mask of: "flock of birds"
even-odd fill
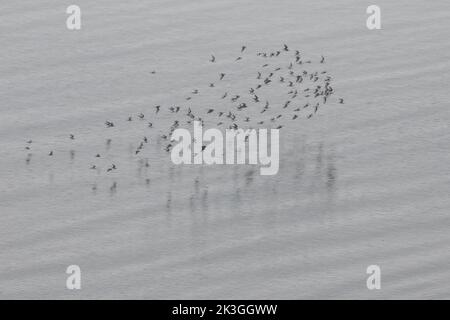
[[[241,128],[248,129],[262,127],[280,129],[289,124],[302,118],[310,119],[317,113],[320,107],[328,103],[335,92],[332,86],[332,78],[324,68],[326,61],[324,55],[315,61],[321,68],[315,71],[310,70],[314,62],[304,58],[299,50],[291,50],[285,43],[280,49],[269,52],[259,52],[255,55],[262,62],[254,74],[254,84],[245,89],[245,92],[231,92],[229,86],[224,85],[231,75],[224,72],[217,74],[215,82],[211,82],[204,88],[193,88],[185,98],[184,106],[174,105],[166,107],[159,105],[154,106],[150,116],[142,112],[124,119],[128,122],[137,121],[144,121],[149,129],[153,129],[161,113],[165,112],[176,117],[168,129],[157,133],[164,142],[164,150],[169,153],[173,146],[170,140],[171,133],[182,125],[189,125],[194,121],[198,121],[205,125],[205,121],[222,129],[236,129]],[[205,92],[210,98],[212,93],[208,92],[209,88],[221,89],[225,87],[217,98],[219,107],[202,108],[195,104],[196,98],[201,96]],[[280,86],[271,90],[277,95],[282,94],[283,101],[273,102],[264,92],[273,87],[275,83]],[[135,156],[142,152],[151,139],[144,135],[134,151]],[[240,63],[249,57],[247,46],[242,46],[238,57],[234,59],[234,63]],[[25,163],[30,164],[32,156],[31,150],[33,141],[28,139],[25,148],[28,152]],[[112,128],[117,126],[115,121],[108,120],[104,123],[106,128]],[[112,163],[104,170],[108,173],[117,170],[116,164]],[[219,60],[212,54],[209,63],[215,64]],[[337,103],[344,104],[344,98],[337,98]],[[97,164],[91,164],[90,169],[99,169]],[[69,134],[68,139],[75,140],[75,134]],[[49,150],[48,156],[54,156],[54,150]],[[116,188],[118,184],[114,183],[111,188]],[[106,143],[110,145],[112,140],[108,139]],[[101,158],[98,152],[94,157]],[[150,166],[146,160],[145,167]]]

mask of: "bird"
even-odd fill
[[[241,53],[245,51],[244,50],[246,49],[246,46],[242,46],[241,51]]]
[[[50,151],[48,155],[51,156],[53,156],[53,151]]]
[[[224,76],[225,78],[225,73],[221,73],[220,76],[220,80],[223,80]]]
[[[70,139],[73,140],[74,140],[74,135],[72,134],[70,134]]]
[[[344,104],[344,99],[343,98],[339,98],[339,102],[340,104]]]
[[[214,63],[216,59],[214,55],[211,55],[211,57],[210,62]]]
[[[239,110],[243,110],[241,109],[247,108],[247,104],[245,103],[241,103],[237,108]]]

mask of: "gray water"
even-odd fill
[[[337,1],[261,0],[243,1],[196,0],[108,1],[75,1],[82,9],[82,30],[66,30],[66,3],[40,0],[1,3],[0,29],[0,298],[65,299],[249,299],[355,298],[360,299],[434,299],[450,297],[450,236],[449,163],[450,3],[446,1],[376,1],[382,11],[382,31],[366,29],[366,4],[355,0]],[[159,137],[177,118],[165,109],[174,105],[189,106],[199,114],[218,101],[219,90],[206,88],[224,69],[228,74],[226,88],[247,90],[254,81],[257,52],[277,50],[285,43],[316,63],[322,54],[327,60],[323,67],[333,76],[334,97],[310,119],[287,122],[280,132],[280,170],[276,176],[260,176],[258,166],[242,165],[174,166]],[[66,290],[66,267],[75,264],[82,269],[82,290]],[[366,267],[379,264],[382,274],[381,290],[366,289]],[[185,98],[195,87],[202,92],[198,101],[186,102]],[[133,153],[144,135],[151,140],[138,156]],[[247,48],[241,64],[235,60],[244,44]],[[164,110],[156,116],[154,106],[160,104]],[[115,122],[115,128],[105,128],[106,120]],[[135,118],[141,111],[149,121]],[[105,172],[113,162],[118,170]],[[266,94],[275,97],[279,91],[274,89]],[[213,53],[218,62],[208,62]],[[31,138],[31,150],[24,149]]]

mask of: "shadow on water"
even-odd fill
[[[245,174],[245,183],[246,187],[249,187],[252,183],[254,181],[254,177],[255,171],[252,167],[252,169],[247,170]]]
[[[28,153],[26,159],[25,158],[26,164],[27,165],[29,165],[32,157],[32,154],[30,153]]]
[[[206,223],[208,219],[208,187],[206,186],[203,191],[202,193],[201,200],[201,208],[203,220]]]
[[[105,143],[106,149],[106,151],[109,151],[111,147],[111,143],[112,141],[111,139],[107,139]]]
[[[117,190],[117,183],[115,180],[110,187],[109,190],[111,196],[115,194],[116,194]]]
[[[337,175],[337,171],[333,151],[331,151],[327,156],[327,189],[329,193],[333,193],[335,191],[336,185]]]

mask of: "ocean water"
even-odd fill
[[[0,298],[63,299],[436,299],[450,298],[450,235],[449,162],[450,5],[449,1],[379,1],[383,29],[370,31],[366,26],[366,4],[356,0],[334,1],[269,0],[265,1],[176,0],[128,1],[76,1],[82,11],[82,29],[70,32],[66,27],[66,4],[42,0],[2,3],[0,16]],[[212,128],[218,120],[217,111],[232,109],[220,96],[225,92],[244,95],[254,84],[264,61],[285,71],[295,49],[300,51],[311,71],[328,71],[336,94],[308,120],[308,110],[302,110],[298,119],[292,121],[293,107],[281,108],[287,93],[278,83],[266,88],[262,97],[271,101],[270,117],[282,113],[284,117],[272,123],[254,107],[244,112],[254,121],[263,119],[272,126],[280,123],[280,168],[277,175],[261,176],[257,165],[172,165],[163,135],[176,119],[187,129],[185,110],[189,107]],[[75,264],[82,269],[82,290],[66,290],[66,267]],[[370,265],[381,266],[381,290],[366,289],[366,268]],[[286,42],[291,50],[275,58],[259,58],[256,53],[281,50]],[[144,136],[150,140],[138,155],[134,154]],[[168,111],[170,106],[181,106],[179,114]],[[105,128],[104,121],[114,121],[114,128]],[[220,72],[227,73],[223,81],[217,80]],[[161,111],[156,115],[155,106],[161,104]],[[106,172],[114,163],[118,169]],[[320,65],[322,54],[327,61]]]

